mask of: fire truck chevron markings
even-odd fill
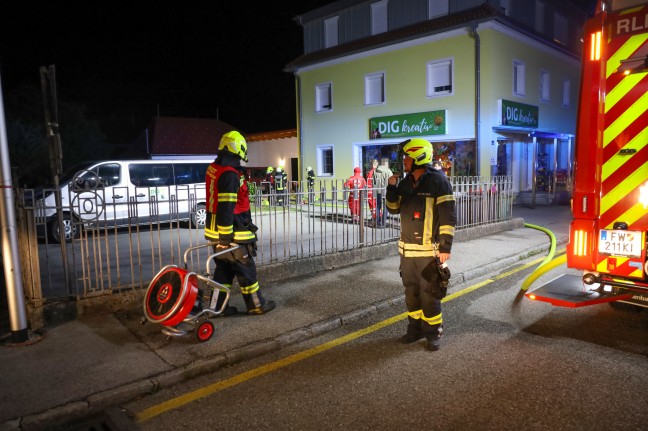
[[[604,163],[602,170],[602,181],[604,181],[620,168],[625,163],[637,154],[648,145],[648,125],[643,131],[642,131],[623,147],[623,149],[631,148],[638,151],[632,156],[627,156],[613,157]]]
[[[642,95],[630,108],[625,111],[606,128],[604,132],[604,147],[608,145],[613,140],[628,128],[633,121],[634,121],[644,113],[648,104],[648,92]]]
[[[621,182],[608,193],[601,198],[601,214],[603,214],[609,210],[614,205],[619,202],[632,191],[638,188],[648,180],[648,161],[638,169],[628,176],[625,180]]]
[[[635,51],[641,47],[648,38],[648,33],[632,36],[608,59],[606,67],[606,78],[608,78],[618,69],[621,64],[621,60],[630,58]]]
[[[606,94],[605,103],[605,114],[613,107],[631,90],[643,79],[647,76],[644,74],[636,73],[625,76],[619,84]]]

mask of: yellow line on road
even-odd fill
[[[212,384],[156,405],[142,411],[134,416],[137,422],[143,422],[164,413],[233,386],[264,375],[276,370],[280,369],[361,337],[403,320],[407,317],[407,312],[400,314],[344,336],[301,352]],[[442,302],[447,302],[469,293],[482,287],[541,262],[545,258],[540,258],[515,269],[483,281],[447,296]]]

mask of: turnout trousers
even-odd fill
[[[255,262],[251,254],[248,251],[244,257],[240,257],[234,260],[216,259],[216,268],[214,269],[213,280],[222,285],[231,288],[235,276],[236,277],[247,309],[248,311],[261,306],[266,302],[260,292],[257,277],[257,270]],[[241,245],[244,247],[249,247],[249,245]]]
[[[408,312],[408,322],[407,333],[411,335],[423,334],[426,338],[442,335],[442,323],[441,296],[439,287],[440,279],[436,267],[434,257],[400,257],[400,271],[403,284],[405,288],[405,301]]]

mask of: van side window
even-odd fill
[[[160,186],[173,185],[173,181],[172,168],[171,164],[166,163],[154,164],[146,164],[130,163],[129,168],[130,180],[133,185],[138,186],[151,187]]]
[[[204,183],[207,168],[210,164],[202,163],[175,163],[174,166],[175,181],[177,185],[182,185],[200,183]]]
[[[109,186],[113,186],[119,184],[120,180],[120,170],[121,168],[119,164],[108,164],[104,165],[100,165],[98,168],[98,175],[100,180],[100,184],[105,187]]]
[[[82,170],[77,172],[78,176],[74,185],[74,190],[91,190],[118,184],[120,181],[120,164],[105,164]]]

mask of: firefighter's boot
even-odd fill
[[[223,305],[224,300],[225,302],[226,294],[221,294],[218,290],[214,290],[212,295],[218,295],[216,303],[214,307],[214,311],[219,311]],[[223,310],[222,315],[225,316],[232,316],[238,314],[238,311],[236,307],[232,306],[228,303]],[[211,302],[211,297],[210,300]]]
[[[203,292],[202,294],[202,289],[198,289],[198,293],[191,311],[190,314],[195,315],[199,314],[203,309],[203,303],[202,298]]]
[[[440,324],[436,332],[426,336],[427,340],[426,349],[430,351],[438,351],[440,348],[440,340],[442,336],[443,332],[443,326]]]
[[[268,313],[276,307],[276,303],[271,300],[266,300],[258,290],[254,293],[250,294],[243,294],[243,298],[246,305],[248,315],[258,315]]]
[[[420,319],[413,319],[412,317],[408,317],[408,325],[406,334],[401,337],[400,341],[405,344],[410,344],[415,342],[425,337],[421,328],[421,323]]]

